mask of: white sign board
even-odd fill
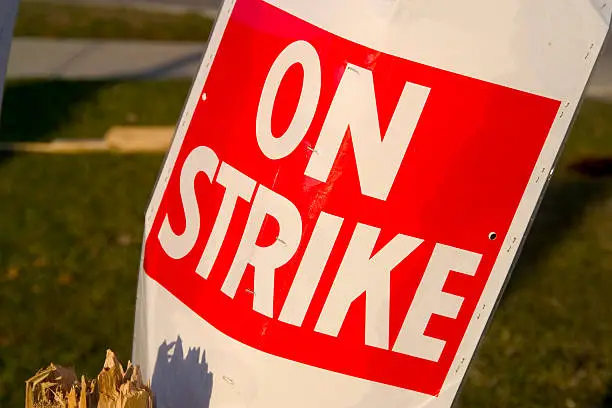
[[[2,105],[2,98],[7,69],[11,43],[12,39],[14,26],[17,14],[19,0],[3,0],[0,3],[0,109]]]
[[[341,0],[231,0],[224,3],[148,209],[138,292],[133,358],[151,381],[160,408],[189,406],[274,408],[279,407],[449,407],[454,400],[530,224],[608,30],[611,7],[602,0],[499,0],[435,1]]]

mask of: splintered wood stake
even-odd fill
[[[143,383],[140,372],[140,368],[129,362],[125,371],[114,353],[108,349],[103,368],[95,379],[87,380],[83,375],[79,381],[73,369],[50,364],[47,368],[39,370],[33,377],[26,381],[26,401],[25,408],[153,408],[152,394],[149,386]]]

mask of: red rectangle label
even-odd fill
[[[256,349],[294,361],[356,377],[434,395],[439,394],[479,300],[557,112],[560,102],[381,53],[334,35],[260,0],[237,0],[203,89],[194,113],[145,244],[144,267],[146,273],[221,332]]]

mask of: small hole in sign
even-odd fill
[[[498,235],[494,232],[489,233],[489,236],[488,236],[491,241],[496,240],[497,236]]]

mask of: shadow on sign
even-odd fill
[[[164,341],[159,348],[153,373],[151,386],[154,393],[157,408],[189,407],[194,408],[209,408],[213,383],[213,374],[209,372],[205,352],[197,348],[190,348],[185,355],[180,335],[176,341],[170,342]]]

